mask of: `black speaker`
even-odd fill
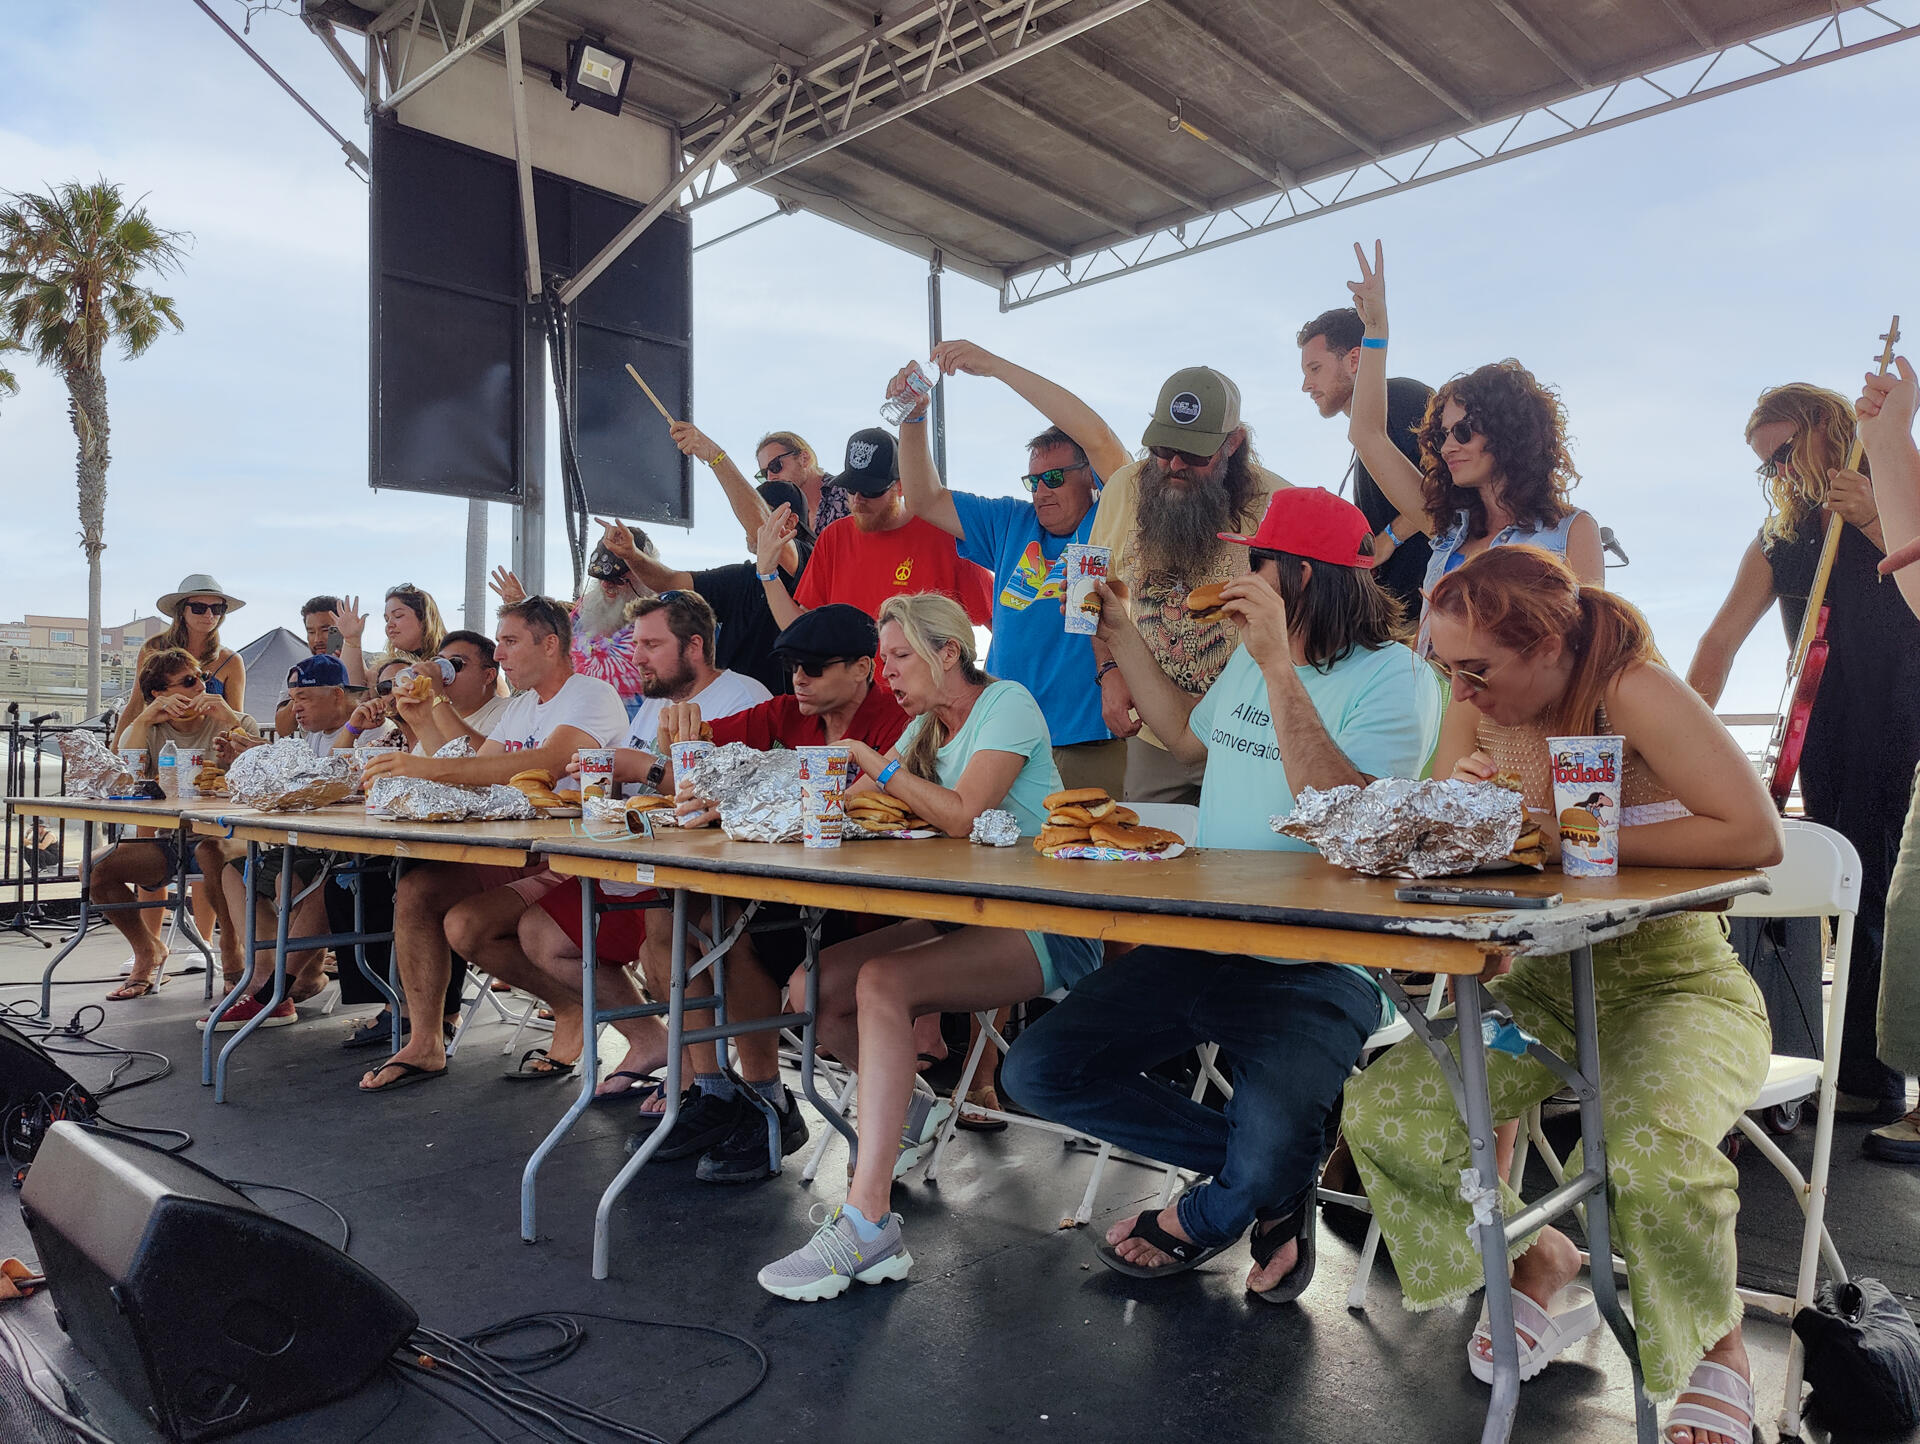
[[[88,1122],[98,1111],[96,1099],[37,1043],[0,1020],[0,1122],[0,1136],[7,1157],[15,1166],[30,1163],[50,1124],[62,1118]]]
[[[127,1400],[146,1411],[171,1439],[188,1444],[238,1431],[342,1397],[362,1386],[418,1325],[415,1311],[379,1279],[326,1242],[266,1214],[210,1172],[149,1145],[67,1122],[50,1129],[22,1189],[22,1207],[63,1330]]]

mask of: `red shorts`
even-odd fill
[[[596,955],[599,962],[607,964],[624,964],[636,962],[646,933],[646,909],[601,913],[596,930]],[[582,913],[580,888],[569,878],[565,885],[552,888],[535,904],[555,920],[577,949],[582,946]],[[610,897],[596,881],[595,898],[601,904],[635,902],[656,895],[650,891],[638,896]]]

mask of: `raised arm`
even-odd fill
[[[726,453],[690,422],[676,421],[669,426],[673,439],[682,452],[708,465],[719,483],[736,518],[742,526],[748,546],[752,547],[771,510],[764,499]],[[799,562],[797,547],[790,547],[780,563],[789,572],[798,570]]]
[[[899,426],[899,456],[903,497],[910,512],[958,539],[965,540],[965,531],[951,494],[940,477],[934,461],[925,418],[931,398],[923,398]],[[903,367],[889,384],[888,395],[898,395],[907,389],[905,379],[908,368]]]
[[[1024,399],[1079,446],[1102,481],[1112,476],[1131,459],[1127,449],[1106,422],[1083,400],[1055,382],[992,353],[970,341],[954,340],[935,345],[930,358],[945,375],[961,373],[998,379]]]
[[[758,534],[755,567],[776,625],[783,630],[794,622],[806,610],[797,603],[779,574],[780,558],[798,530],[798,520],[788,505],[784,504],[771,513]]]
[[[1305,786],[1323,790],[1344,785],[1364,786],[1374,779],[1358,770],[1334,740],[1300,680],[1293,659],[1287,610],[1279,593],[1261,579],[1249,575],[1236,577],[1223,588],[1223,607],[1239,631],[1241,641],[1260,668],[1267,689],[1271,721],[1288,782],[1296,793]]]
[[[1744,552],[1731,590],[1699,643],[1685,680],[1710,708],[1718,702],[1739,649],[1775,599],[1771,570],[1757,538]]]
[[[678,589],[690,591],[693,587],[692,573],[672,569],[639,549],[630,529],[619,521],[596,517],[595,521],[604,527],[602,542],[612,554],[625,563],[642,584],[657,593]]]
[[[1868,375],[1856,408],[1873,479],[1872,488],[1888,555],[1879,567],[1883,574],[1893,574],[1909,607],[1920,616],[1920,569],[1912,565],[1920,559],[1920,447],[1916,447],[1912,430],[1919,390],[1914,369],[1904,356],[1895,359],[1897,375]]]
[[[1419,468],[1409,461],[1394,443],[1388,429],[1387,348],[1388,331],[1382,244],[1376,239],[1373,264],[1369,266],[1363,249],[1354,243],[1362,279],[1347,283],[1366,331],[1352,397],[1349,437],[1365,468],[1387,498],[1405,517],[1427,517],[1424,478]]]
[[[350,686],[363,688],[369,685],[361,642],[369,619],[360,609],[357,596],[343,598],[337,624],[342,636],[341,660],[346,669]]]

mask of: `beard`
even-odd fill
[[[1163,463],[1148,456],[1136,478],[1138,535],[1136,541],[1143,570],[1179,578],[1200,575],[1210,570],[1221,548],[1218,533],[1237,529],[1253,482],[1244,442],[1218,476],[1202,477],[1189,471],[1183,484],[1170,481]]]
[[[690,690],[696,676],[687,660],[685,644],[671,670],[655,671],[642,667],[642,696],[654,699],[673,699],[676,695]]]
[[[893,529],[898,525],[904,503],[897,495],[883,512],[872,514],[859,509],[852,510],[851,514],[857,528],[864,533],[884,532]]]
[[[584,589],[578,603],[578,616],[579,630],[586,638],[602,638],[611,635],[625,625],[625,612],[630,599],[624,593],[626,589],[622,587],[621,594],[611,593],[603,582],[593,579]]]

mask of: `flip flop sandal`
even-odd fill
[[[515,1068],[503,1071],[502,1078],[511,1081],[540,1081],[575,1077],[577,1064],[569,1062],[565,1063],[552,1059],[545,1048],[535,1048],[525,1051]]]
[[[665,1113],[664,1107],[659,1111],[649,1111],[644,1106],[649,1099],[658,1098],[664,1101],[666,1096],[666,1084],[664,1080],[655,1078],[650,1080],[646,1088],[636,1087],[614,1096],[624,1098],[638,1096],[638,1102],[642,1105],[635,1115],[634,1136],[643,1137],[657,1127]],[[692,1090],[683,1090],[683,1108],[687,1097]]]
[[[1702,1396],[1717,1403],[1682,1402],[1671,1410],[1661,1437],[1671,1444],[1676,1429],[1688,1429],[1696,1440],[1702,1432],[1714,1432],[1744,1444],[1752,1444],[1754,1397],[1751,1382],[1726,1366],[1703,1360],[1694,1369],[1681,1393]]]
[[[1304,1292],[1311,1282],[1317,1262],[1317,1232],[1314,1202],[1311,1196],[1297,1211],[1263,1232],[1256,1223],[1250,1242],[1252,1258],[1258,1268],[1264,1269],[1289,1239],[1298,1241],[1299,1250],[1294,1267],[1272,1288],[1265,1291],[1247,1291],[1255,1298],[1265,1303],[1278,1305],[1293,1302]]]
[[[373,1072],[375,1076],[388,1069],[400,1069],[400,1076],[391,1082],[368,1088],[363,1085],[359,1091],[369,1094],[381,1094],[443,1077],[449,1070],[444,1066],[438,1069],[427,1069],[395,1059],[390,1059]]]
[[[1589,1290],[1571,1284],[1554,1297],[1555,1311],[1545,1311],[1534,1300],[1516,1290],[1512,1294],[1515,1325],[1519,1334],[1519,1375],[1522,1382],[1533,1379],[1561,1354],[1600,1325],[1600,1313]],[[1480,1357],[1474,1341],[1491,1338],[1484,1311],[1466,1350],[1471,1373],[1483,1383],[1493,1382],[1493,1360]],[[1530,1336],[1536,1341],[1529,1346],[1525,1336]]]
[[[166,976],[163,972],[150,979],[131,979],[120,987],[106,995],[107,1001],[129,1001],[152,996],[165,984]]]
[[[644,1096],[653,1090],[640,1086],[644,1084],[658,1084],[658,1071],[644,1073],[633,1070],[620,1069],[604,1075],[602,1082],[609,1082],[616,1078],[632,1080],[629,1085],[609,1092],[595,1092],[591,1101],[596,1104],[608,1104]]]
[[[1230,1245],[1206,1246],[1178,1238],[1159,1226],[1156,1211],[1139,1214],[1126,1238],[1142,1238],[1155,1248],[1174,1259],[1173,1263],[1156,1267],[1137,1264],[1126,1259],[1117,1252],[1117,1246],[1103,1240],[1096,1245],[1096,1254],[1107,1267],[1126,1276],[1145,1279],[1169,1276],[1189,1271],[1219,1255]]]
[[[996,1093],[991,1088],[980,1088],[969,1092],[961,1109],[956,1126],[959,1130],[980,1133],[997,1133],[1006,1131],[1008,1125],[1006,1120],[987,1116],[978,1110],[990,1108],[996,1111],[1004,1111]]]

